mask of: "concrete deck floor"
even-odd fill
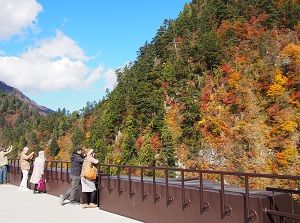
[[[111,223],[136,223],[141,222],[121,216],[95,208],[89,208],[83,209],[81,205],[74,205],[66,204],[62,206],[60,204],[59,197],[54,196],[47,194],[33,194],[33,190],[25,191],[19,191],[17,186],[7,184],[7,185],[0,184],[0,222],[12,222],[33,223],[37,222],[50,223],[69,223],[67,222],[76,223],[92,222]]]

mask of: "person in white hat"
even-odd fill
[[[33,193],[37,193],[40,191],[37,191],[37,186],[41,178],[44,176],[45,162],[46,159],[44,155],[44,151],[39,151],[38,156],[35,160],[34,163],[32,174],[30,180],[31,183],[35,185],[34,186]]]
[[[82,168],[81,176],[82,194],[82,204],[83,202],[82,208],[92,208],[97,207],[96,201],[97,199],[96,195],[97,195],[96,187],[95,183],[97,170],[94,166],[94,165],[99,163],[99,161],[95,158],[94,157],[95,153],[94,153],[93,149],[89,149],[83,163]],[[93,168],[95,169],[95,173],[94,177],[90,178],[85,175],[85,172],[87,168]]]

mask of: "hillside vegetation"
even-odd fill
[[[139,50],[136,61],[117,71],[117,87],[98,102],[89,103],[81,110],[70,115],[64,109],[46,116],[35,117],[35,113],[29,115],[23,114],[21,108],[17,109],[15,121],[6,119],[5,126],[1,138],[4,143],[12,143],[20,149],[26,144],[35,149],[46,149],[49,158],[67,160],[73,147],[78,144],[94,148],[101,162],[108,163],[165,166],[202,169],[209,169],[298,175],[300,171],[299,161],[300,105],[300,0],[193,0],[190,4],[186,4],[176,20],[165,20],[150,43],[146,42]],[[16,133],[21,117],[27,130]]]

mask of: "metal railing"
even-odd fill
[[[205,212],[209,211],[210,206],[209,202],[204,200],[203,195],[204,189],[203,184],[204,174],[215,174],[220,176],[220,181],[221,187],[220,191],[221,199],[221,211],[223,216],[230,216],[233,210],[231,206],[226,203],[225,194],[225,176],[237,176],[241,178],[244,178],[245,202],[247,217],[249,221],[253,221],[256,219],[258,210],[252,210],[249,201],[250,197],[249,178],[263,178],[287,180],[291,180],[296,181],[300,180],[300,176],[282,175],[263,174],[255,173],[235,172],[223,171],[205,170],[201,170],[174,168],[157,167],[141,166],[121,165],[105,164],[99,164],[99,169],[106,169],[106,178],[108,178],[108,185],[107,187],[110,192],[115,189],[111,187],[110,180],[111,177],[110,170],[112,167],[117,168],[117,174],[118,186],[117,190],[120,192],[124,192],[124,189],[120,187],[120,175],[121,169],[128,169],[129,175],[128,173],[129,188],[130,186],[129,192],[131,196],[135,193],[132,189],[132,179],[131,174],[132,170],[136,169],[140,169],[140,180],[141,184],[142,198],[149,196],[148,192],[144,190],[144,183],[145,185],[144,174],[145,170],[152,170],[152,176],[153,194],[152,198],[154,202],[158,199],[162,197],[161,194],[156,194],[156,171],[160,170],[165,172],[165,186],[166,190],[165,201],[167,205],[171,203],[175,199],[169,192],[169,187],[170,179],[167,174],[172,171],[180,172],[181,180],[181,200],[183,207],[190,205],[191,201],[188,199],[186,199],[185,190],[185,173],[197,173],[199,176],[199,190],[200,192],[199,199],[201,210],[201,215]],[[300,219],[300,215],[293,212],[291,213],[282,212],[273,210],[265,209],[265,213],[269,215],[274,215],[296,219]],[[297,190],[287,190],[291,194],[297,194],[300,192]],[[285,190],[280,190],[281,193]],[[102,184],[101,187],[105,187]],[[273,194],[275,191],[273,189]]]
[[[121,186],[121,180],[124,179],[128,180],[129,184],[129,192],[130,197],[135,196],[136,192],[132,186],[132,172],[138,172],[133,170],[139,170],[139,176],[136,176],[135,180],[139,181],[141,185],[141,197],[144,199],[150,196],[150,191],[145,191],[145,182],[151,182],[153,186],[152,197],[154,204],[157,200],[162,198],[162,195],[157,193],[157,189],[156,189],[158,178],[156,177],[157,171],[164,171],[164,182],[159,183],[164,183],[165,191],[165,201],[167,205],[171,204],[174,200],[174,196],[171,195],[169,189],[171,181],[169,177],[169,172],[175,172],[180,173],[181,201],[183,207],[187,207],[191,204],[191,200],[186,197],[185,191],[187,178],[185,178],[185,174],[189,173],[193,173],[193,175],[198,175],[195,179],[199,180],[199,199],[201,211],[200,210],[201,215],[210,210],[210,202],[204,199],[204,190],[203,183],[205,174],[209,174],[218,175],[220,180],[221,214],[224,216],[230,216],[233,210],[231,206],[226,202],[225,193],[225,176],[236,176],[244,180],[245,208],[248,220],[253,222],[256,218],[259,210],[254,210],[250,205],[249,178],[263,178],[287,180],[296,181],[300,181],[300,176],[263,174],[240,172],[221,171],[209,170],[202,170],[174,168],[147,166],[119,165],[109,164],[100,164],[97,166],[98,170],[98,176],[108,179],[106,187],[110,193],[111,192],[116,189],[121,195],[125,190]],[[45,165],[46,173],[46,179],[65,181],[70,181],[69,175],[70,163],[69,161],[53,161],[47,160]],[[292,194],[300,194],[299,190],[290,189],[268,188],[265,189],[273,192],[273,210],[265,208],[263,211],[268,215],[271,215],[296,219],[300,219],[300,214],[295,214],[293,208],[291,213],[282,212],[275,209],[275,200],[274,193],[277,192],[290,194],[292,199]],[[19,163],[19,159],[10,159],[10,172],[20,174]],[[117,188],[113,188],[111,181],[112,178],[117,179]],[[144,176],[146,171],[152,176],[146,180]],[[120,173],[126,169],[126,176],[122,178]],[[116,168],[117,170],[112,174],[111,168]],[[99,188],[105,188],[105,185],[99,185]],[[67,179],[63,178],[66,173]]]

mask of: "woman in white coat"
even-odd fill
[[[96,190],[95,180],[88,179],[85,177],[84,176],[84,172],[88,165],[92,166],[99,163],[99,161],[98,160],[94,158],[95,153],[94,155],[93,149],[90,149],[87,153],[82,166],[81,180],[82,190],[82,201],[83,205],[82,208],[92,208],[97,207],[96,200],[97,191]]]
[[[34,186],[33,193],[38,193],[37,188],[37,186],[40,180],[43,176],[44,175],[45,161],[46,159],[44,155],[44,151],[39,151],[38,156],[35,160],[34,163],[33,170],[30,181]]]

